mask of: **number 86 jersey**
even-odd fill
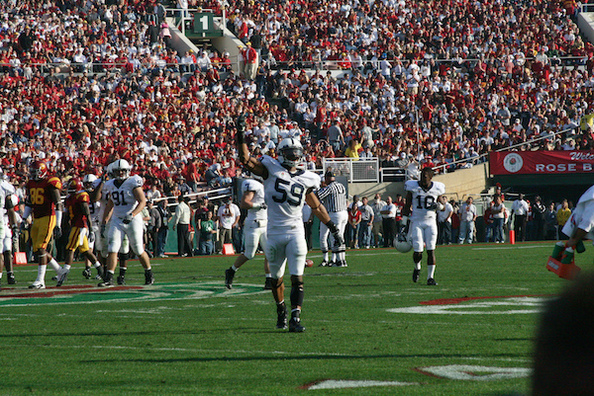
[[[265,200],[268,207],[268,227],[303,227],[302,216],[302,209],[305,203],[305,196],[309,191],[319,189],[321,180],[320,176],[312,172],[298,169],[295,173],[291,173],[276,160],[268,156],[263,156],[260,160],[262,164],[268,171],[268,178],[264,179],[265,196]]]
[[[431,219],[436,219],[436,213],[434,208],[439,196],[445,194],[445,186],[443,183],[434,181],[430,184],[429,189],[425,190],[416,180],[410,180],[405,182],[405,190],[412,193],[412,213],[410,217],[412,221],[419,221]]]

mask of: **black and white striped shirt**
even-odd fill
[[[338,212],[347,210],[347,196],[345,187],[339,182],[333,181],[328,185],[318,190],[317,195],[320,200],[327,210],[329,212]]]

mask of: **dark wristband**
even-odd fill
[[[324,225],[326,225],[331,233],[334,233],[338,231],[338,230],[335,224],[332,220],[330,220]]]

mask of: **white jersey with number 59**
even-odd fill
[[[310,171],[298,170],[294,173],[291,173],[276,160],[268,156],[263,156],[260,160],[262,164],[268,171],[268,177],[264,180],[265,198],[268,209],[268,227],[294,227],[298,226],[303,227],[302,216],[302,209],[305,202],[305,197],[307,192],[312,189],[319,189],[321,180],[318,175]]]
[[[138,187],[142,188],[143,184],[143,180],[139,175],[135,175],[128,178],[122,182],[116,179],[112,179],[106,182],[104,186],[104,190],[108,199],[112,201],[114,206],[113,211],[113,216],[119,218],[123,218],[134,210],[138,203],[133,193],[134,189]]]
[[[438,197],[445,194],[445,186],[443,183],[435,181],[431,182],[429,189],[426,190],[420,186],[419,182],[415,180],[410,180],[405,183],[405,190],[412,193],[412,213],[410,217],[412,221],[419,221],[436,218],[436,213],[435,209],[432,209],[437,202]]]

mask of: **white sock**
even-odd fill
[[[272,278],[272,277],[271,273],[266,273],[266,278]]]
[[[232,268],[235,273],[239,268],[238,268],[234,265],[230,268]]]
[[[59,272],[61,268],[58,262],[57,262],[53,257],[48,264],[54,271]]]
[[[101,267],[101,264],[98,260],[94,265],[95,268]]]
[[[421,262],[417,262],[416,264],[415,262],[415,268],[416,270],[420,270],[421,268]]]
[[[346,252],[343,252],[339,253],[340,260],[345,261],[346,261]]]
[[[323,252],[323,259],[324,261],[328,261],[329,256],[328,252]]]
[[[427,279],[430,279],[434,277],[435,267],[437,266],[433,265],[427,265],[427,269],[428,271],[427,275]]]
[[[38,275],[36,281],[36,282],[44,284],[46,283],[44,282],[47,266],[48,265],[39,265],[38,268]]]
[[[71,265],[64,264],[63,268],[62,269],[66,271],[70,270],[71,266]]]

